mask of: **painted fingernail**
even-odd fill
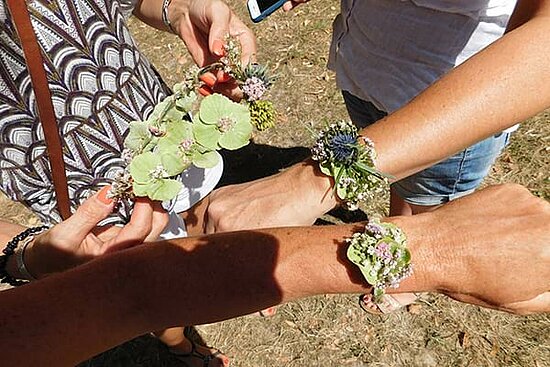
[[[201,95],[206,96],[210,95],[214,92],[212,90],[209,86],[205,85],[203,85],[199,87],[198,90]]]
[[[216,78],[213,74],[209,73],[205,73],[200,76],[199,79],[207,85],[207,86],[212,87],[216,84]]]
[[[230,80],[231,78],[231,77],[228,73],[224,72],[220,72],[219,75],[218,82],[223,83],[224,83]]]
[[[225,55],[225,50],[223,42],[220,40],[214,40],[213,44],[212,49],[213,54],[219,57],[221,57]]]
[[[97,197],[98,200],[107,205],[110,205],[113,201],[113,199],[108,197],[108,195],[111,189],[111,186],[109,185],[104,187],[98,192]]]

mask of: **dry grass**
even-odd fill
[[[550,366],[550,316],[517,317],[457,303],[441,296],[424,295],[412,312],[401,312],[382,317],[367,315],[358,308],[356,296],[321,296],[282,306],[273,318],[249,316],[197,328],[204,341],[223,350],[230,356],[234,367],[271,366],[307,367],[318,366]],[[276,14],[260,24],[252,26],[260,42],[259,60],[268,60],[280,76],[272,95],[279,112],[279,124],[275,129],[256,135],[255,142],[282,147],[306,146],[312,140],[305,126],[347,117],[339,91],[335,88],[334,75],[326,70],[332,20],[337,13],[338,1],[318,0],[308,6],[301,7],[291,14]],[[515,134],[509,147],[493,169],[486,183],[520,182],[542,198],[550,199],[549,171],[550,113],[546,112],[531,119]],[[177,81],[179,69],[191,62],[184,48],[175,37],[157,32],[133,20],[132,27],[144,50],[170,85]],[[143,337],[124,345],[85,364],[91,366],[177,366],[163,347],[151,338]],[[3,201],[0,215],[23,223],[29,215],[20,207]],[[387,208],[385,198],[369,207],[370,211],[384,212]],[[242,1],[231,0],[242,19],[247,19]]]

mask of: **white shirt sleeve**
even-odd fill
[[[131,16],[133,11],[139,0],[120,0],[120,5],[121,11],[124,17],[127,19]]]

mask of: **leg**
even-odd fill
[[[218,350],[216,349],[196,344],[185,336],[183,327],[176,327],[153,333],[153,334],[169,347],[171,352],[181,361],[187,366],[192,367],[225,367],[229,366],[229,359]]]

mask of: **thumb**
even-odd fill
[[[57,238],[66,237],[73,242],[82,242],[86,237],[99,222],[107,217],[112,211],[114,207],[114,203],[112,199],[108,198],[107,196],[112,186],[105,186],[97,193],[85,201],[70,218],[51,229],[56,231]]]

